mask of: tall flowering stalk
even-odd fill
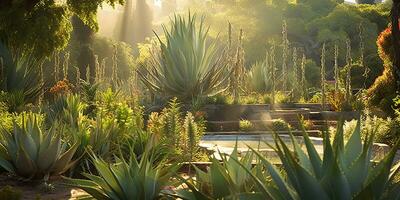
[[[351,95],[351,66],[352,62],[351,53],[351,48],[350,41],[348,38],[346,41],[347,50],[346,57],[346,67],[347,65],[346,74],[346,81],[345,85],[346,89],[346,93],[345,98],[347,103],[350,103]]]
[[[45,80],[44,79],[43,63],[42,61],[40,64],[39,70],[40,68],[40,84],[43,85],[44,85]],[[41,89],[41,92],[39,96],[39,102],[42,103],[44,99],[44,95],[45,91],[43,90],[45,90],[43,86]]]
[[[60,52],[56,51],[53,53],[54,69],[54,82],[55,82],[59,81],[60,67],[60,60],[59,53]]]
[[[270,66],[271,76],[271,108],[274,109],[275,101],[276,83],[276,71],[275,50],[275,46],[274,44],[271,48],[270,53],[270,62],[271,62],[269,66]]]
[[[369,67],[366,64],[365,66],[364,57],[364,49],[365,51],[364,42],[364,38],[363,36],[364,32],[363,25],[364,24],[360,23],[359,30],[359,40],[360,56],[360,63],[361,67],[364,67],[364,71],[363,75],[364,79],[363,87],[366,88],[366,82],[368,78],[370,71]]]
[[[106,62],[106,58],[104,58],[103,60],[102,58],[100,69],[100,79],[101,81],[105,81],[105,76]]]
[[[340,70],[338,64],[338,59],[339,51],[337,43],[335,43],[334,48],[334,69],[335,85],[335,93],[338,93],[339,91],[340,72]]]
[[[306,99],[307,97],[306,92],[307,94],[306,90],[307,91],[306,85],[305,70],[306,62],[306,58],[305,54],[303,54],[301,64],[301,82],[300,82],[302,94],[302,98]]]
[[[326,75],[325,58],[326,50],[325,43],[324,43],[322,48],[321,59],[321,87],[322,99],[321,97],[322,103],[322,109],[323,111],[327,108],[325,108],[326,104]]]
[[[114,50],[112,58],[112,76],[111,80],[113,85],[116,84],[117,84],[118,80],[118,73],[117,69],[118,68],[117,57],[117,47],[118,46],[114,45]]]
[[[63,79],[68,79],[69,64],[70,54],[68,51],[67,54],[66,52],[64,56],[63,69]]]
[[[80,88],[80,81],[81,73],[79,67],[75,67],[76,73],[76,87],[79,88]]]
[[[91,78],[90,67],[90,65],[87,65],[86,70],[86,81],[89,82],[90,82]]]
[[[236,51],[235,62],[233,70],[233,79],[232,86],[234,99],[234,103],[238,103],[240,99],[240,84],[243,77],[245,71],[244,66],[244,57],[243,38],[243,31],[244,30],[240,29],[239,37],[238,39],[239,43]]]
[[[266,51],[265,64],[263,69],[264,79],[264,84],[267,86],[269,83],[269,81],[268,81],[270,77],[267,77],[272,74],[270,73],[268,73],[268,72],[270,68],[269,58],[269,54],[268,50]]]
[[[293,66],[294,78],[295,84],[292,84],[292,91],[295,98],[297,98],[299,93],[298,88],[299,78],[298,74],[299,72],[297,63],[298,61],[297,49],[295,46],[293,49]]]
[[[99,59],[98,55],[95,55],[95,82],[99,82],[100,80],[100,74],[101,74],[100,70],[100,66]]]
[[[228,49],[231,49],[232,45],[232,24],[230,23],[228,23]]]
[[[283,49],[282,62],[282,82],[283,80],[282,86],[282,90],[285,91],[287,90],[287,74],[288,76],[287,69],[287,60],[289,45],[288,37],[287,36],[287,24],[285,20],[284,19],[282,26],[282,45]]]

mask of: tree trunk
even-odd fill
[[[393,63],[393,74],[395,78],[396,82],[397,90],[399,90],[400,88],[400,37],[399,22],[399,18],[400,0],[393,0],[392,11],[391,9],[392,32],[393,48],[394,52]]]

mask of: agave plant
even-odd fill
[[[30,53],[17,55],[12,55],[7,46],[0,42],[0,58],[2,58],[1,69],[4,73],[0,79],[0,89],[11,94],[17,94],[21,93],[24,95],[18,95],[24,98],[19,97],[19,102],[22,102],[23,104],[36,102],[40,95],[42,90],[43,84],[41,80],[40,71],[40,66],[42,61],[35,59]],[[9,100],[11,104],[14,100]],[[16,105],[17,107],[22,105]]]
[[[214,157],[211,158],[211,164],[207,172],[205,172],[195,166],[196,174],[195,178],[184,179],[180,178],[182,182],[188,186],[184,189],[176,190],[176,193],[171,195],[179,198],[188,200],[203,199],[247,199],[259,196],[258,194],[252,194],[255,185],[251,177],[246,171],[251,171],[252,173],[262,175],[261,168],[257,167],[252,167],[254,156],[251,152],[247,153],[239,159],[239,155],[236,146],[231,155],[227,156],[220,153],[222,160],[221,162]]]
[[[360,123],[358,123],[353,133],[347,143],[344,143],[342,123],[340,123],[332,143],[327,133],[324,134],[323,149],[324,149],[322,158],[317,152],[316,148],[305,131],[303,133],[303,138],[305,143],[306,153],[300,146],[292,134],[293,151],[290,150],[287,144],[277,135],[276,135],[274,148],[280,158],[285,175],[284,176],[263,156],[255,150],[253,150],[260,160],[262,165],[268,172],[274,184],[265,184],[269,181],[263,177],[257,176],[241,164],[257,184],[257,192],[264,199],[371,199],[399,199],[399,185],[391,184],[400,167],[400,163],[391,168],[394,157],[399,143],[387,154],[385,158],[375,163],[371,162],[372,158],[372,149],[374,132],[369,133],[363,142],[360,133]]]
[[[161,191],[170,183],[170,179],[177,169],[177,165],[166,166],[163,162],[158,163],[154,162],[154,158],[150,150],[148,148],[138,161],[136,156],[132,151],[130,159],[116,158],[115,164],[110,164],[102,159],[92,154],[92,161],[99,175],[97,176],[92,174],[84,173],[82,174],[90,180],[65,178],[68,185],[82,189],[90,195],[89,198],[100,199],[127,200],[137,199],[150,200],[161,198]]]
[[[188,18],[176,15],[172,21],[170,30],[163,26],[166,39],[164,43],[158,36],[160,44],[160,52],[154,52],[149,61],[143,64],[142,68],[138,70],[138,74],[143,82],[152,92],[173,97],[178,97],[185,100],[200,96],[213,95],[226,90],[229,74],[227,69],[228,63],[224,56],[220,56],[217,46],[216,42],[208,40],[208,30],[204,25],[204,19],[197,25],[197,16],[189,14]]]
[[[63,173],[76,163],[72,158],[78,146],[78,143],[71,146],[61,140],[61,134],[56,133],[56,128],[53,128],[46,132],[41,127],[39,123],[37,114],[28,113],[22,120],[22,125],[18,125],[18,123],[14,122],[14,129],[11,133],[3,129],[1,132],[0,149],[0,166],[9,172],[28,179],[38,179],[50,176],[51,175],[59,175]]]
[[[252,66],[251,70],[247,73],[247,77],[246,77],[248,84],[249,88],[253,91],[258,92],[265,92],[269,90],[271,86],[271,81],[269,78],[270,76],[268,71],[266,70],[269,68],[266,63],[266,61],[262,62],[257,62]]]

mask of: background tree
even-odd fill
[[[68,42],[72,29],[71,16],[76,15],[83,23],[89,27],[95,32],[98,30],[98,26],[96,17],[98,8],[105,3],[109,4],[113,6],[118,3],[122,4],[124,0],[93,0],[89,1],[73,0],[60,1],[54,0],[22,0],[18,1],[8,0],[2,0],[0,3],[0,40],[7,43],[13,51],[30,51],[35,50],[35,57],[42,58],[51,55],[54,50],[61,49],[65,47]]]

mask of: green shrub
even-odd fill
[[[203,134],[205,129],[204,122],[202,119],[195,119],[192,113],[188,112],[184,118],[181,109],[180,104],[178,103],[176,97],[169,102],[168,107],[164,108],[161,113],[151,113],[148,122],[147,129],[150,133],[154,134],[160,138],[163,143],[170,147],[171,155],[175,155],[177,159],[179,159],[187,161],[196,156],[198,149],[198,144]]]
[[[275,103],[291,103],[291,99],[290,99],[289,95],[288,95],[283,92],[277,92],[275,95]]]
[[[368,102],[368,107],[376,107],[380,109],[389,115],[394,116],[394,112],[393,108],[394,104],[393,100],[396,96],[396,81],[393,75],[393,67],[392,62],[393,58],[392,35],[390,26],[388,28],[381,32],[377,40],[378,50],[379,55],[384,63],[384,70],[381,76],[376,79],[373,85],[369,88],[367,92]]]
[[[253,124],[248,120],[240,120],[239,123],[239,130],[244,131],[249,131],[253,129]]]
[[[400,121],[398,117],[393,119],[389,117],[387,118],[380,118],[376,116],[372,116],[367,113],[366,116],[361,119],[361,135],[364,140],[368,133],[374,132],[374,142],[384,143],[391,146],[395,145],[395,143],[400,137]],[[357,126],[357,120],[353,120],[349,121],[345,121],[343,127],[343,133],[345,141],[349,139],[353,132],[353,131]],[[335,130],[334,129],[330,132],[332,137],[334,137]]]
[[[130,102],[121,94],[117,92],[114,92],[110,89],[108,89],[104,92],[99,94],[100,97],[97,103],[98,113],[104,116],[114,119],[114,123],[121,129],[128,131],[130,129],[140,128],[144,128],[143,111],[143,107],[140,106],[137,100]]]
[[[12,128],[13,123],[12,122],[12,115],[8,112],[8,108],[6,104],[0,101],[0,127],[2,127],[2,129],[10,131]]]
[[[275,131],[289,131],[291,128],[289,124],[282,119],[276,119],[272,121],[272,130]]]

